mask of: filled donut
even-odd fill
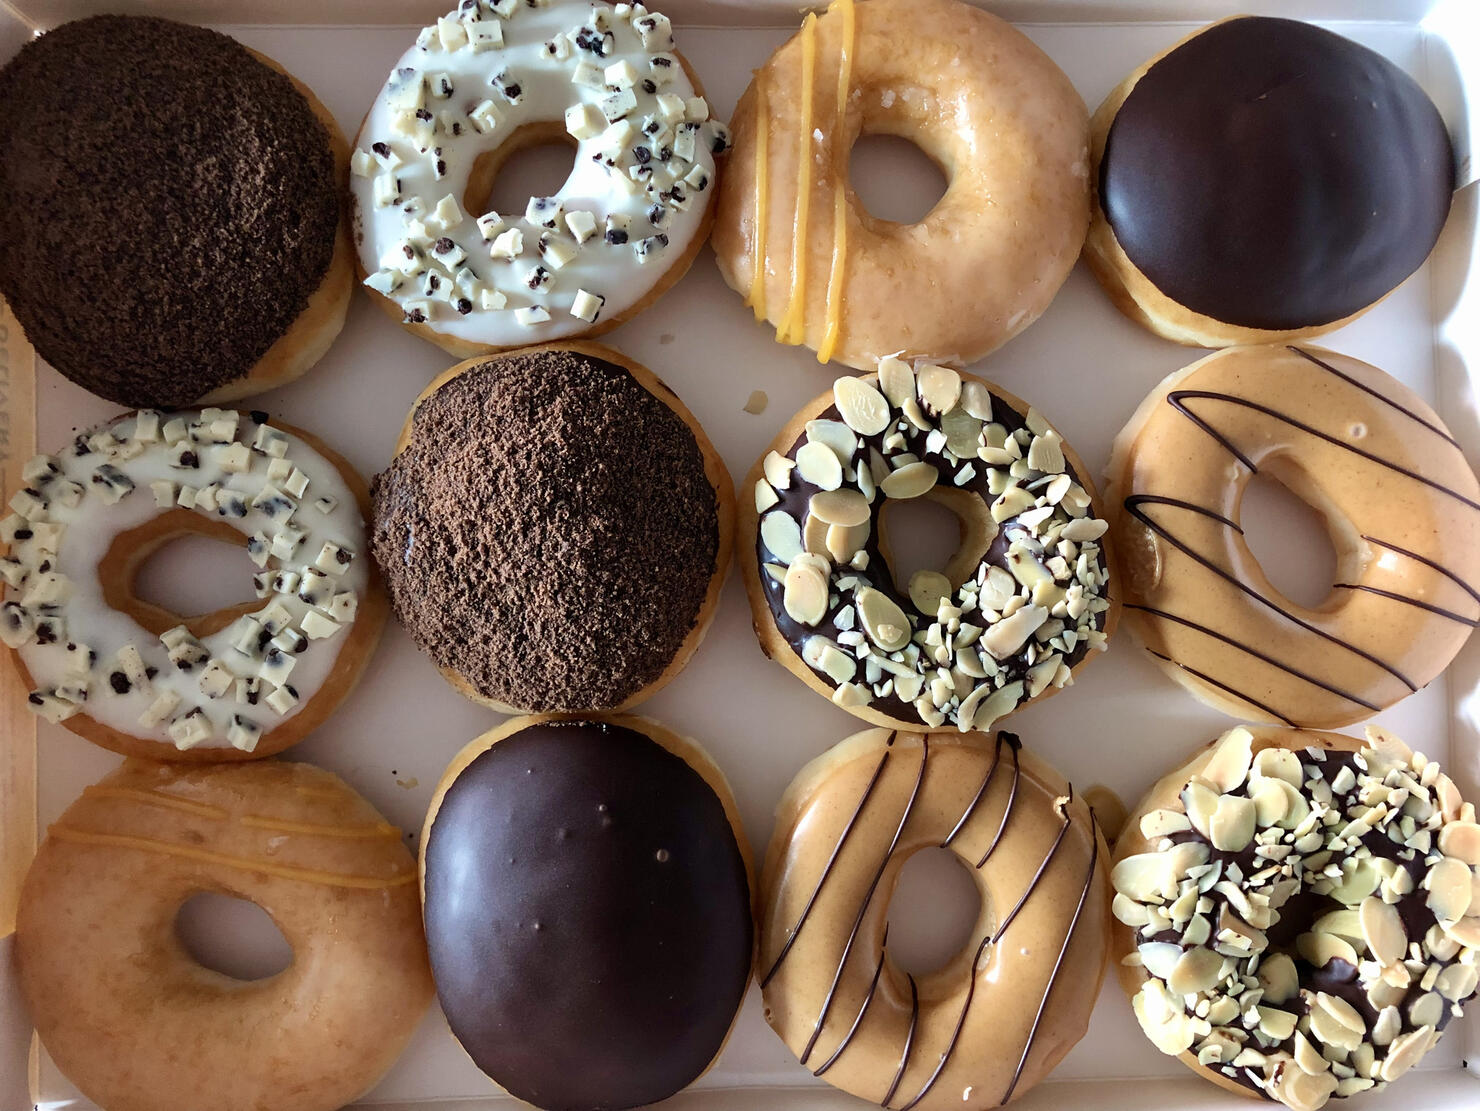
[[[767,1020],[806,1067],[835,1086],[893,1111],[972,1111],[1005,1104],[1040,1081],[1084,1034],[1103,974],[1108,946],[1108,854],[1089,807],[1055,770],[1023,749],[1016,735],[896,733],[874,729],[851,737],[807,765],[788,788],[780,805],[762,879],[759,964]],[[967,947],[943,967],[919,978],[898,968],[888,951],[888,908],[904,862],[922,849],[949,848],[972,872],[983,906]]]
[[[1333,32],[1296,20],[1239,16],[1201,28],[1140,67],[1106,97],[1091,122],[1096,198],[1084,257],[1118,309],[1155,333],[1184,344],[1211,347],[1293,341],[1332,331],[1369,309],[1423,264],[1438,239],[1449,212],[1456,171],[1450,140],[1436,106],[1415,80],[1381,55]]]
[[[867,370],[887,354],[963,363],[981,358],[1028,326],[1044,311],[1073,266],[1089,224],[1088,111],[1066,75],[1027,37],[1003,20],[962,0],[836,0],[824,13],[808,13],[799,32],[756,71],[732,118],[735,145],[720,190],[713,244],[722,274],[756,314],[776,327],[777,341],[814,348],[819,359]],[[866,210],[849,185],[849,154],[860,135],[891,134],[911,140],[940,167],[948,182],[946,193],[920,222],[908,226],[877,218]]]
[[[307,765],[276,762],[184,768],[131,760],[82,794],[51,827],[26,876],[19,903],[15,947],[18,980],[42,1044],[61,1070],[94,1104],[112,1111],[332,1111],[354,1101],[375,1083],[405,1047],[433,996],[419,911],[415,863],[396,829],[335,775]],[[266,910],[294,952],[288,968],[270,978],[245,982],[196,964],[175,934],[176,911],[200,891],[235,896]]]
[[[450,764],[435,793],[423,832],[421,865],[428,945],[439,998],[454,1035],[479,1068],[519,1100],[546,1109],[627,1108],[657,1102],[681,1090],[709,1068],[726,1043],[751,977],[754,944],[749,857],[732,795],[718,767],[697,745],[644,718],[618,716],[588,719],[515,718],[469,744]]]
[[[389,466],[374,482],[373,548],[397,615],[413,639],[461,694],[506,712],[587,712],[628,708],[664,685],[688,662],[711,623],[733,545],[734,494],[728,472],[694,416],[652,372],[610,349],[591,343],[566,343],[461,363],[434,380],[413,404]]]
[[[57,453],[31,459],[0,527],[0,578],[4,584],[0,634],[30,691],[31,710],[114,752],[163,760],[233,760],[272,755],[295,743],[325,720],[353,688],[377,645],[388,607],[367,548],[368,492],[348,463],[308,433],[268,421],[266,413],[208,409],[177,412],[137,411],[83,434]],[[243,544],[257,570],[246,585],[258,600],[185,617],[136,596],[135,575],[155,550],[192,534]]]
[[[0,71],[0,290],[38,354],[64,375],[99,396],[129,407],[180,407],[233,401],[293,381],[319,360],[341,329],[353,285],[352,255],[341,196],[347,180],[347,147],[332,116],[307,88],[271,61],[216,31],[149,17],[105,15],[65,23],[27,42]]]
[[[1433,410],[1413,392],[1374,366],[1325,350],[1270,346],[1233,349],[1211,355],[1170,376],[1147,397],[1117,438],[1109,470],[1115,537],[1125,573],[1127,622],[1146,650],[1170,676],[1208,704],[1236,717],[1324,729],[1358,721],[1425,686],[1443,671],[1480,621],[1480,485],[1455,440]],[[1241,524],[1243,494],[1259,473],[1277,479],[1324,516],[1337,557],[1336,580],[1327,599],[1313,607],[1297,604],[1279,593],[1246,545]]]
[[[1379,728],[1368,727],[1366,743],[1340,734],[1239,726],[1159,781],[1132,814],[1115,848],[1114,944],[1121,978],[1143,1029],[1154,1044],[1225,1089],[1312,1111],[1329,1100],[1383,1087],[1413,1068],[1475,992],[1480,944],[1480,836],[1475,810],[1437,765]]]
[[[869,377],[843,377],[795,416],[747,477],[742,503],[741,553],[755,628],[765,653],[838,705],[866,721],[901,728],[984,730],[1022,705],[1067,686],[1078,667],[1104,647],[1119,614],[1101,510],[1084,463],[1039,413],[994,384],[949,368],[885,358]],[[889,543],[889,506],[917,498],[934,501],[957,515],[961,545],[943,571],[918,570],[905,585],[895,580]]]
[[[639,313],[684,275],[708,235],[717,155],[728,146],[728,131],[712,115],[697,80],[676,48],[669,19],[638,4],[471,0],[427,27],[400,59],[362,124],[352,162],[356,239],[361,277],[379,305],[414,332],[463,357],[567,337],[599,335]],[[523,148],[563,142],[575,147],[574,168],[552,196],[530,198],[523,211],[499,213],[488,204],[492,184],[506,158]]]

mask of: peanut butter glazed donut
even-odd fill
[[[1235,716],[1305,727],[1334,727],[1358,721],[1423,687],[1443,671],[1480,621],[1480,483],[1440,418],[1412,391],[1371,365],[1324,350],[1269,346],[1232,349],[1209,356],[1170,376],[1147,397],[1117,438],[1108,472],[1116,538],[1126,574],[1126,607],[1132,632],[1169,675],[1206,703]],[[1313,608],[1285,598],[1271,583],[1243,540],[1241,498],[1256,473],[1275,477],[1324,516],[1337,556],[1336,581],[1328,598]]]
[[[824,13],[808,13],[799,32],[757,70],[733,117],[735,147],[722,182],[713,241],[722,275],[761,318],[775,325],[778,342],[813,347],[819,359],[867,370],[888,353],[965,364],[988,354],[1037,319],[1065,280],[1083,244],[1089,217],[1087,108],[1065,74],[1023,34],[999,17],[959,0],[836,0]],[[908,226],[876,218],[865,209],[849,185],[849,154],[860,134],[891,134],[911,140],[940,167],[948,182],[946,193],[922,221]]]
[[[460,363],[433,381],[413,405],[388,468],[374,480],[373,552],[386,578],[395,612],[413,639],[461,694],[505,712],[588,712],[632,706],[673,679],[696,650],[713,617],[733,546],[734,496],[729,474],[692,413],[650,370],[603,346],[569,342]]]
[[[1476,991],[1480,951],[1480,824],[1440,766],[1379,728],[1368,727],[1366,743],[1340,734],[1239,726],[1159,781],[1142,801],[1116,844],[1114,941],[1122,984],[1147,1035],[1158,1048],[1229,1091],[1258,1095],[1300,1111],[1314,1111],[1330,1099],[1386,1086],[1415,1066]]]
[[[1015,734],[906,734],[874,729],[851,737],[807,765],[791,784],[780,805],[762,879],[760,976],[768,1021],[805,1066],[835,1086],[895,1111],[970,1111],[1006,1104],[1041,1080],[1083,1035],[1103,976],[1108,945],[1108,852],[1088,806],[1055,770],[1023,749]],[[931,846],[949,849],[971,869],[983,905],[969,945],[944,967],[918,979],[898,968],[888,954],[888,908],[895,884],[908,857]]]
[[[439,784],[423,831],[421,863],[428,944],[439,997],[454,1035],[479,1068],[518,1099],[551,1111],[611,1111],[662,1101],[699,1077],[718,1058],[733,1026],[752,974],[754,942],[749,856],[734,801],[721,771],[698,745],[645,718],[616,716],[588,719],[515,718],[472,742],[452,761]]]
[[[0,520],[1,635],[30,690],[29,706],[38,714],[114,752],[163,760],[238,760],[278,753],[321,724],[353,688],[378,643],[388,607],[371,559],[365,558],[368,491],[348,463],[311,435],[253,413],[208,408],[171,413],[148,410],[127,414],[23,466],[24,487],[10,500],[11,514]],[[257,568],[250,585],[258,600],[184,617],[136,596],[133,579],[151,554],[172,541],[192,534],[242,544]]]
[[[42,1043],[55,1063],[92,1103],[112,1111],[334,1111],[364,1094],[399,1056],[431,1001],[433,992],[419,912],[415,863],[396,829],[335,775],[310,766],[276,761],[186,768],[131,760],[77,798],[50,830],[26,876],[19,903],[15,946],[19,983]],[[203,891],[245,899],[266,911],[294,951],[290,965],[274,976],[246,983],[195,963],[174,931],[181,904]]]
[[[1067,686],[1076,670],[1105,646],[1118,615],[1102,516],[1086,467],[1041,414],[994,384],[944,367],[885,358],[874,375],[842,378],[794,417],[746,478],[741,549],[753,621],[764,651],[814,689],[865,721],[904,728],[986,729],[1021,706]],[[904,589],[894,579],[888,534],[890,505],[921,497],[946,507],[959,519],[962,543],[943,571],[918,570]]]
[[[552,0],[466,0],[425,30],[397,64],[361,127],[352,165],[360,271],[376,302],[414,332],[461,357],[569,337],[599,335],[637,314],[683,277],[708,235],[717,155],[729,145],[726,126],[713,119],[696,77],[676,48],[669,19],[638,4]],[[491,186],[503,162],[520,148],[565,141],[576,149],[573,171],[555,195],[531,198],[524,211],[499,213],[488,207]]]
[[[1091,122],[1097,196],[1084,258],[1118,308],[1136,322],[1175,342],[1208,347],[1293,341],[1332,331],[1365,312],[1417,269],[1434,247],[1450,210],[1455,170],[1452,147],[1440,113],[1416,81],[1382,56],[1337,34],[1296,20],[1239,16],[1201,28],[1136,70],[1104,100]]]
[[[0,290],[38,353],[62,374],[101,397],[129,407],[180,407],[233,401],[293,381],[318,361],[340,331],[353,287],[353,262],[342,195],[348,178],[347,146],[332,116],[307,88],[271,61],[216,31],[149,17],[103,15],[62,24],[26,44],[0,72]]]

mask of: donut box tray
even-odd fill
[[[1316,342],[1383,368],[1430,400],[1480,470],[1480,187],[1471,153],[1480,115],[1480,7],[1475,0],[1008,0],[984,5],[1015,22],[1066,71],[1091,109],[1133,68],[1198,25],[1234,13],[1281,15],[1321,22],[1385,55],[1415,77],[1441,108],[1456,146],[1460,191],[1432,260],[1367,315]],[[841,368],[821,368],[808,348],[783,346],[724,283],[706,247],[687,276],[653,306],[603,339],[660,375],[696,414],[735,478],[740,480],[793,413],[828,386]],[[737,569],[728,579],[715,623],[689,667],[638,711],[702,743],[729,776],[756,859],[764,852],[781,792],[804,764],[861,726],[761,655]],[[9,57],[34,30],[100,10],[152,13],[215,26],[277,60],[316,92],[352,137],[391,66],[420,28],[451,6],[436,0],[0,0],[0,60]],[[1081,262],[1041,320],[971,369],[1039,407],[1080,452],[1098,481],[1115,435],[1151,387],[1202,353],[1158,339],[1117,313]],[[458,695],[392,622],[359,688],[328,721],[287,755],[336,771],[415,841],[437,780],[454,753],[500,718]],[[91,1108],[38,1047],[20,1002],[10,957],[17,891],[40,835],[82,789],[114,768],[118,758],[26,712],[24,690],[6,665],[0,688],[0,1111]],[[1155,779],[1233,723],[1172,685],[1122,634],[1064,695],[1016,714],[1009,726],[1083,789],[1102,784],[1131,807]],[[454,359],[398,327],[357,294],[343,332],[322,362],[299,382],[252,399],[250,406],[322,435],[367,478],[384,468],[412,398]],[[1142,1034],[1114,977],[1107,977],[1086,1036],[1047,1080],[1020,1100],[1022,1108],[1213,1108],[1250,1106],[1159,1054]],[[30,456],[117,412],[42,364],[0,304],[0,462],[8,501]],[[780,1107],[808,1111],[865,1105],[811,1077],[766,1025],[754,986],[718,1064],[670,1105],[702,1111]],[[726,119],[754,69],[797,28],[795,0],[671,0],[663,4],[719,118]],[[1473,639],[1441,678],[1373,719],[1444,765],[1468,799],[1480,799],[1480,639]],[[907,868],[890,909],[891,950],[906,967],[934,968],[963,946],[975,911],[971,886],[946,854],[923,854]],[[463,1054],[434,1007],[397,1065],[357,1107],[487,1109],[521,1106],[496,1090]],[[1272,482],[1249,490],[1250,544],[1280,589],[1319,597],[1332,580],[1330,548],[1312,514]],[[1418,1107],[1433,1111],[1480,1107],[1480,1014],[1469,1014],[1400,1085],[1358,1098],[1358,1109]],[[201,611],[240,597],[251,568],[238,551],[198,539],[163,550],[145,571],[145,590],[182,613]],[[900,140],[864,139],[853,154],[854,187],[877,214],[901,220],[924,211],[942,188],[935,170]],[[225,902],[199,904],[182,924],[194,950],[250,977],[282,965],[286,953],[259,911]],[[920,560],[949,555],[925,550],[943,522],[921,518]]]

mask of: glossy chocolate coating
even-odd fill
[[[718,1053],[747,988],[754,936],[746,866],[724,807],[713,789],[688,763],[637,731],[603,723],[545,723],[504,738],[476,758],[447,789],[425,848],[425,924],[439,998],[454,1033],[481,1069],[520,1099],[547,1109],[618,1109],[661,1100],[694,1081]]]
[[[1213,25],[1151,66],[1128,95],[1109,128],[1100,167],[1100,204],[1127,256],[1164,294],[1195,312],[1232,325],[1277,331],[1339,321],[1380,299],[1424,263],[1448,215],[1453,182],[1453,156],[1445,127],[1433,103],[1411,78],[1378,54],[1332,32],[1290,19],[1240,18]]]

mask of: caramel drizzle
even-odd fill
[[[225,820],[230,816],[226,810],[212,805],[185,799],[163,792],[134,788],[103,785],[89,785],[82,791],[83,797],[127,800],[176,811],[207,819]]]
[[[219,865],[322,886],[367,890],[383,890],[415,883],[418,878],[414,872],[386,879],[350,875],[283,865],[252,858],[239,857],[162,840],[115,834],[99,833],[55,825],[50,828],[49,835],[59,840],[82,844],[125,848]]]
[[[911,995],[911,1018],[900,1062],[888,1092],[880,1102],[880,1106],[887,1108],[889,1103],[893,1098],[904,1075],[909,1061],[917,1028],[919,1008],[917,984],[912,974],[907,974]]]
[[[244,827],[304,835],[349,839],[401,838],[401,830],[385,822],[362,825],[337,825],[297,822],[248,814],[236,820]],[[231,812],[223,808],[178,797],[167,792],[110,785],[91,785],[83,789],[83,797],[126,800],[171,810],[214,821],[229,821]],[[327,793],[338,799],[338,793]]]
[[[842,1040],[828,1059],[813,1072],[813,1076],[821,1076],[836,1062],[853,1039],[876,992],[885,962],[885,957],[887,950],[888,925],[886,921],[878,962],[867,993],[852,1024]]]
[[[747,301],[753,309],[756,321],[764,320],[766,313],[765,287],[769,212],[767,203],[769,120],[765,86],[763,82],[756,82],[756,165],[754,197],[755,211],[755,230],[752,259],[752,279]]]
[[[778,342],[794,345],[801,343],[804,337],[801,318],[805,307],[806,265],[808,241],[807,230],[810,210],[812,121],[816,62],[816,12],[811,12],[804,19],[800,32],[801,78],[799,128],[797,201],[794,220],[792,252],[792,281],[787,307],[777,328]]]
[[[847,248],[846,151],[840,139],[844,132],[848,99],[851,92],[852,57],[856,40],[856,20],[853,0],[837,0],[835,5],[841,16],[843,25],[838,60],[837,111],[834,131],[834,186],[833,209],[834,240],[826,300],[826,316],[824,334],[816,355],[818,363],[826,363],[831,359],[839,342],[842,323],[842,288]]]

